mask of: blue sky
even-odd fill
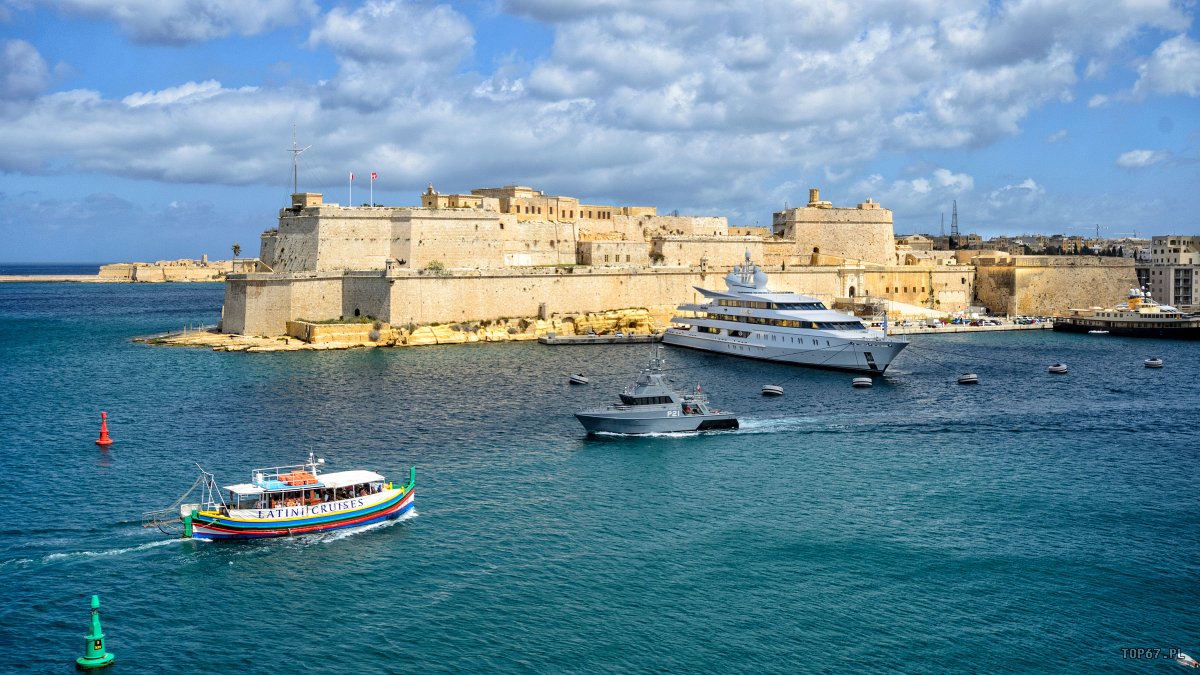
[[[346,204],[348,172],[355,172],[354,203],[368,200],[368,173],[376,170],[375,202],[412,206],[428,182],[444,193],[517,183],[591,202],[657,206],[661,212],[727,216],[732,224],[767,225],[774,210],[804,203],[811,186],[840,206],[873,198],[894,211],[897,232],[936,232],[956,200],[961,229],[986,235],[1027,233],[1200,234],[1193,204],[1200,185],[1200,45],[1194,0],[1038,0],[951,2],[935,0],[836,0],[723,3],[682,0],[529,0],[318,2],[311,0],[0,0],[0,261],[124,261],[227,256],[235,241],[250,255],[289,197],[293,127],[306,151],[300,165],[300,188]]]

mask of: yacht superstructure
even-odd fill
[[[870,329],[857,317],[829,309],[817,298],[790,292],[777,292],[767,289],[767,274],[750,262],[748,255],[746,263],[735,267],[725,278],[728,291],[722,292],[695,287],[709,302],[679,305],[678,309],[693,315],[672,317],[673,326],[664,332],[663,343],[718,353],[807,366],[882,374],[898,354],[908,345],[907,341],[889,337],[881,330]]]

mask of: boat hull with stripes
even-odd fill
[[[228,517],[219,512],[196,512],[192,518],[192,537],[202,539],[248,539],[300,535],[362,526],[397,518],[414,507],[415,489],[404,492],[401,487],[369,496],[377,499],[357,498],[346,500],[353,507],[355,502],[364,501],[362,507],[349,508],[332,513],[321,513],[318,509],[322,506],[341,506],[337,503],[276,509],[231,510]],[[272,514],[286,516],[293,513],[303,514],[289,517],[260,517]]]
[[[181,526],[183,538],[216,539],[251,539],[297,535],[363,526],[398,517],[414,507],[416,468],[410,467],[407,483],[393,483],[375,471],[355,469],[325,473],[323,469],[325,461],[311,454],[304,464],[253,469],[249,482],[218,486],[214,476],[197,465],[201,473],[193,486],[171,506],[143,514],[143,527],[157,527],[165,533],[175,534]]]

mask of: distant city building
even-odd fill
[[[1161,303],[1192,310],[1200,302],[1200,298],[1195,291],[1195,281],[1200,278],[1200,236],[1165,235],[1152,237],[1149,264],[1138,263],[1138,280],[1148,289],[1154,299]]]

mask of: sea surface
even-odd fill
[[[640,438],[586,437],[572,412],[613,400],[649,357],[649,346],[549,347],[524,343],[252,355],[148,346],[131,338],[217,322],[223,295],[221,284],[98,284],[12,283],[0,285],[0,562],[2,671],[67,673],[85,649],[89,596],[98,593],[113,673],[673,672],[1183,672],[1166,658],[1174,648],[1200,656],[1200,344],[1033,331],[913,337],[913,343],[873,389],[852,389],[848,373],[805,370],[665,347],[672,379],[683,389],[700,383],[716,405],[741,413],[740,431]],[[140,526],[142,512],[171,505],[193,482],[199,463],[223,484],[245,481],[254,467],[301,462],[311,448],[331,469],[370,468],[397,478],[418,467],[415,513],[385,526],[326,535],[243,543],[183,541]],[[113,447],[96,447],[101,410],[107,412]],[[759,395],[766,382],[785,386],[782,399]],[[978,387],[954,384],[966,370],[980,374]],[[1046,365],[1061,361],[1071,368],[1067,376],[1048,375]],[[589,374],[591,386],[567,385],[573,372]],[[1165,359],[1161,371],[1142,367],[1149,355]]]
[[[52,275],[56,276],[73,275],[97,275],[101,266],[106,263],[0,263],[0,276],[41,276]]]

